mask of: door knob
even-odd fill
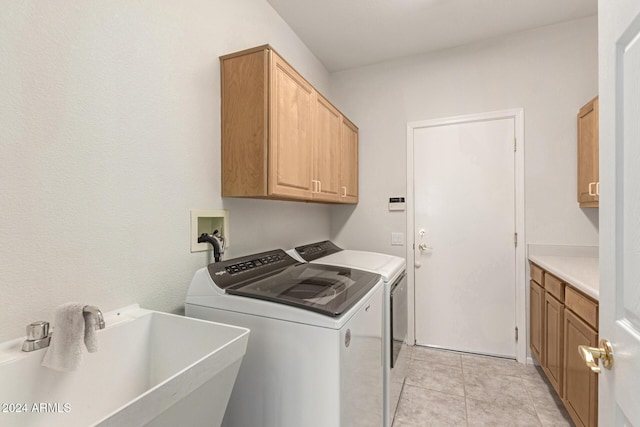
[[[427,245],[428,244],[422,243],[418,245],[418,247],[420,251],[430,251],[432,248]]]
[[[603,366],[607,369],[611,369],[613,364],[613,352],[611,343],[605,339],[599,341],[599,348],[596,348],[583,345],[578,346],[578,351],[581,357],[589,368],[595,373],[600,373],[601,370],[598,364],[595,360],[595,358],[602,360]]]

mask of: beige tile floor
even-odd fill
[[[411,348],[407,377],[392,427],[463,426],[573,426],[569,416],[557,396],[539,368],[503,359],[436,350],[416,346]]]

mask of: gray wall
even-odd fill
[[[525,127],[525,168],[526,238],[528,243],[598,245],[598,209],[579,209],[576,200],[576,115],[579,107],[598,94],[597,57],[597,18],[591,17],[457,48],[332,74],[331,79],[332,100],[360,127],[360,203],[355,207],[333,206],[331,219],[332,237],[346,247],[365,249],[405,256],[405,247],[391,246],[391,232],[406,230],[406,213],[388,212],[388,197],[413,195],[406,194],[406,122],[524,107]]]
[[[427,55],[338,73],[331,76],[264,0],[160,2],[43,2],[30,0],[4,3],[0,21],[0,130],[0,242],[0,342],[24,334],[24,325],[36,319],[52,319],[55,306],[71,300],[96,304],[106,311],[136,302],[147,308],[179,313],[193,271],[207,263],[207,254],[189,252],[190,209],[229,209],[232,241],[229,257],[276,247],[286,248],[331,236],[347,247],[405,255],[405,247],[390,247],[390,232],[406,230],[405,212],[388,212],[387,198],[406,195],[406,122],[517,107],[525,108],[527,240],[533,243],[597,244],[597,211],[580,210],[575,202],[575,115],[577,108],[597,93],[597,33],[595,17]],[[220,104],[218,55],[268,42],[360,127],[360,202],[356,207],[220,198]]]
[[[67,301],[92,303],[106,311],[137,302],[147,308],[179,313],[193,272],[207,263],[207,253],[190,253],[190,209],[229,209],[232,245],[229,256],[327,238],[330,232],[330,212],[326,205],[248,200],[220,199],[220,94],[219,55],[269,42],[321,91],[328,89],[329,74],[265,0],[107,1],[23,1],[3,1],[0,17],[0,135],[0,342],[23,335],[26,323],[41,319],[53,320],[54,308]]]

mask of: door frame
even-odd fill
[[[518,330],[518,340],[516,344],[516,360],[521,363],[526,363],[528,335],[526,309],[526,297],[527,293],[526,280],[526,258],[524,178],[524,108],[512,109],[458,116],[408,122],[407,127],[407,223],[407,242],[406,251],[408,286],[409,310],[408,341],[415,346],[415,253],[414,170],[414,132],[418,129],[439,126],[513,118],[514,122],[515,141],[515,231],[518,236],[518,243],[516,247],[516,284],[515,319]]]

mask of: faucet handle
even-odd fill
[[[38,321],[27,325],[26,330],[27,339],[33,341],[42,339],[46,338],[49,334],[49,322],[45,321]]]
[[[41,349],[49,346],[51,337],[49,334],[49,322],[43,321],[37,321],[26,326],[27,337],[25,341],[23,342],[22,351],[28,352]]]

